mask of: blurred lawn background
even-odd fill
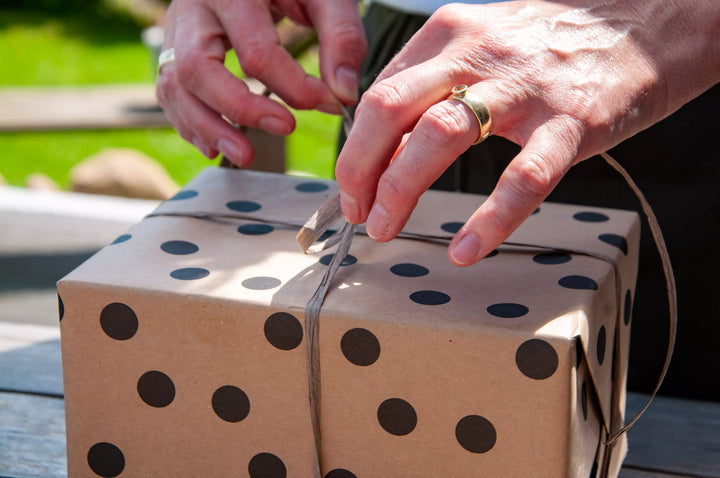
[[[153,58],[141,40],[141,32],[148,22],[124,6],[136,0],[0,0],[0,87],[43,87],[143,83],[150,84],[154,81]],[[21,186],[30,174],[42,173],[50,177],[62,188],[67,187],[71,166],[105,148],[135,148],[160,162],[176,182],[182,185],[204,168],[218,162],[207,160],[170,128],[159,129],[67,131],[53,132],[0,132],[0,173],[8,184]],[[328,178],[333,177],[337,133],[340,126],[340,118],[316,112],[294,111],[298,127],[286,140],[286,166],[289,173]],[[316,50],[311,49],[300,58],[301,63],[310,74],[319,75]],[[239,73],[236,56],[230,53],[227,62],[230,69]]]

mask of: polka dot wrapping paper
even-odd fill
[[[380,244],[358,233],[331,286],[320,313],[321,465],[323,478],[476,476],[593,477],[617,476],[626,448],[625,438],[606,448],[601,441],[624,420],[625,384],[633,292],[637,270],[639,218],[632,212],[545,203],[499,249],[473,267],[457,268],[447,260],[447,243],[404,238]],[[333,251],[304,256],[295,240],[298,227],[338,189],[335,182],[210,167],[156,211],[59,282],[69,477],[193,476],[271,478],[313,476],[314,442],[308,400],[304,309],[328,267]],[[450,237],[485,197],[430,190],[421,199],[404,231],[416,234]]]

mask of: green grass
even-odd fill
[[[22,12],[0,9],[0,86],[48,86],[132,83],[148,83],[153,81],[152,58],[140,40],[141,27],[122,17],[112,17],[106,11],[51,17],[28,11]],[[62,187],[67,186],[70,169],[83,159],[105,148],[116,147],[135,148],[159,161],[177,183],[183,184],[205,167],[214,163],[204,158],[172,129],[77,131],[21,133],[0,133],[0,173],[10,185],[23,185],[27,176],[38,172],[48,175]],[[288,172],[328,178],[333,176],[336,137],[340,122],[339,118],[316,112],[298,111],[296,131],[286,139],[286,163]],[[301,59],[303,65],[310,73],[317,74],[317,59],[312,53]],[[232,54],[227,61],[232,71],[238,72],[237,61]]]

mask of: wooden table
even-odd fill
[[[65,432],[59,334],[57,326],[20,324],[0,322],[0,477],[66,477]],[[662,397],[656,400],[647,413],[630,433],[630,451],[620,476],[626,478],[720,477],[720,404],[698,402]],[[645,402],[646,396],[630,393],[628,410],[631,415]]]
[[[154,208],[154,202],[56,193],[35,193],[9,188],[0,188],[0,478],[41,477],[66,477],[65,431],[59,333],[56,311],[57,303],[54,282],[94,251],[124,232],[126,228]],[[720,477],[720,403],[707,403],[660,397],[629,433],[630,451],[621,474],[622,478]],[[645,401],[645,395],[629,394],[628,415],[632,417]]]

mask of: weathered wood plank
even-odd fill
[[[17,324],[0,322],[0,390],[21,392],[62,397],[63,393],[62,372],[59,333],[58,327],[29,324]]]
[[[636,468],[646,470],[661,470],[666,473],[704,477],[720,477],[720,404],[663,397],[659,397],[653,403],[647,412],[629,432],[629,452],[625,463],[628,468]],[[643,406],[647,399],[645,395],[629,394],[627,411],[630,418]]]
[[[43,88],[14,88],[0,90],[0,130],[13,131],[97,128],[149,127],[156,126],[168,127],[169,123],[162,111],[158,106],[153,85],[125,85]]]
[[[694,478],[689,475],[681,474],[669,474],[658,472],[641,470],[624,467],[619,474],[619,478]]]
[[[62,399],[21,394],[0,392],[0,475],[15,478],[66,477],[66,468],[64,407]]]

